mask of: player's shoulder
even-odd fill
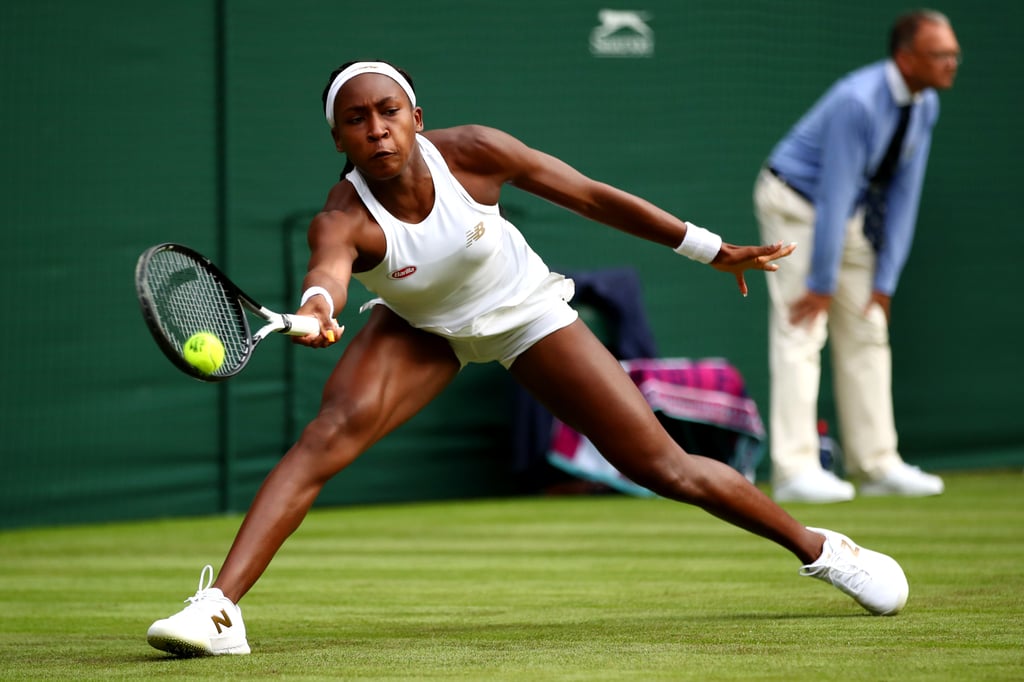
[[[343,179],[334,184],[329,191],[324,206],[314,217],[310,229],[322,229],[335,230],[354,227],[367,220],[369,215],[355,188],[348,180]]]
[[[507,133],[494,127],[478,124],[467,124],[446,128],[424,131],[423,135],[444,154],[458,154],[469,155],[478,153],[482,151],[493,151],[515,140]]]
[[[423,134],[438,150],[453,170],[463,170],[476,173],[489,174],[498,172],[514,163],[516,159],[521,157],[526,147],[521,141],[504,131],[490,126],[475,124],[469,124],[449,128],[427,131]]]
[[[324,204],[323,211],[328,212],[334,211],[345,212],[362,205],[359,195],[355,187],[346,177],[341,177],[329,190]]]

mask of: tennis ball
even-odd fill
[[[224,346],[217,336],[209,332],[201,331],[194,334],[184,343],[183,356],[188,363],[205,374],[211,374],[221,367],[223,363],[225,352]]]

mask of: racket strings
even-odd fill
[[[155,254],[149,261],[145,278],[154,305],[157,323],[167,338],[181,353],[185,343],[193,334],[203,331],[215,334],[221,341],[225,349],[224,362],[213,374],[220,375],[231,373],[243,364],[251,348],[244,312],[234,298],[210,272],[187,255],[169,249]]]

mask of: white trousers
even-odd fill
[[[864,312],[872,292],[876,254],[862,232],[863,216],[861,211],[848,221],[836,292],[826,316],[821,314],[813,323],[794,326],[789,321],[790,306],[806,293],[813,246],[814,207],[768,171],[762,170],[754,188],[754,206],[764,243],[797,242],[795,253],[779,262],[779,270],[766,277],[771,305],[769,316],[770,407],[769,442],[773,480],[776,485],[820,464],[817,419],[821,372],[821,355],[827,340],[831,351],[832,382],[845,470],[849,476],[876,480],[902,461],[898,451],[892,397],[891,351],[886,316],[877,304]]]

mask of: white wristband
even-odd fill
[[[329,317],[334,318],[334,304],[333,299],[329,292],[324,288],[319,286],[313,286],[306,289],[302,295],[300,302],[300,307],[306,303],[311,297],[318,295],[323,296],[329,304],[330,312]]]
[[[682,242],[673,250],[677,253],[704,264],[710,264],[720,251],[723,241],[721,237],[717,234],[686,221],[687,230]]]

